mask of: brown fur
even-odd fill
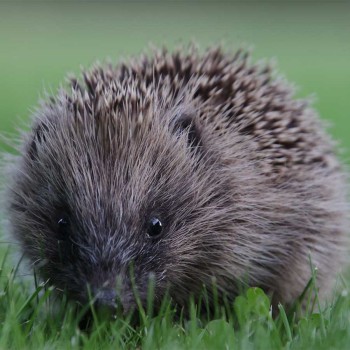
[[[226,54],[219,47],[200,54],[194,49],[168,53],[164,50],[115,66],[98,66],[89,72],[84,72],[83,80],[71,79],[71,91],[63,91],[42,105],[35,114],[31,131],[25,137],[22,149],[13,166],[7,198],[8,210],[12,232],[22,244],[24,253],[39,269],[41,275],[60,290],[66,289],[74,299],[87,300],[87,284],[95,294],[102,289],[110,292],[104,300],[114,299],[113,289],[118,280],[121,286],[118,297],[126,310],[135,305],[128,268],[133,264],[135,282],[143,302],[146,297],[148,278],[154,275],[157,299],[161,299],[167,289],[174,300],[181,305],[185,304],[190,294],[198,295],[203,285],[211,286],[214,277],[220,292],[234,298],[241,283],[260,287],[274,295],[274,300],[289,303],[299,296],[310,277],[309,257],[318,269],[319,285],[323,293],[329,290],[342,263],[347,224],[346,182],[344,174],[334,154],[333,145],[315,113],[304,100],[294,100],[292,89],[280,80],[273,79],[269,68],[249,64],[246,53]],[[155,216],[163,222],[163,234],[157,239],[148,237],[146,230],[148,220]],[[57,231],[57,222],[63,215],[69,219],[69,238],[62,239]]]

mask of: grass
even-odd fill
[[[60,3],[49,2],[21,3],[0,2],[0,132],[17,134],[16,129],[19,124],[26,121],[40,94],[44,88],[55,91],[67,72],[79,72],[81,65],[88,66],[97,59],[103,60],[109,56],[114,62],[118,57],[136,54],[144,49],[150,42],[171,47],[195,39],[202,47],[222,41],[227,48],[254,44],[254,58],[273,57],[277,59],[279,70],[298,86],[298,96],[316,95],[315,106],[322,117],[333,125],[329,132],[338,140],[344,161],[349,162],[350,92],[350,47],[349,40],[350,4],[343,2],[301,2],[291,4],[284,1],[262,4],[255,2],[240,4],[231,2],[147,3],[114,4],[109,2],[66,2]],[[277,318],[272,318],[269,298],[260,290],[252,288],[246,291],[224,310],[217,310],[217,316],[211,320],[201,317],[193,304],[189,319],[175,319],[174,311],[166,302],[162,312],[156,316],[142,312],[139,326],[133,327],[127,318],[108,323],[97,316],[90,332],[86,333],[78,327],[79,321],[74,306],[66,302],[54,303],[50,288],[35,281],[34,276],[28,275],[24,280],[16,268],[16,261],[8,253],[8,246],[0,232],[0,349],[60,349],[64,348],[189,349],[312,349],[350,349],[350,296],[348,292],[348,277],[340,281],[340,291],[324,307],[310,303],[304,315],[290,312],[280,305]],[[316,289],[314,278],[309,285],[311,289]],[[8,148],[0,141],[0,151]],[[11,251],[16,250],[11,244]]]
[[[297,303],[295,309],[287,312],[280,304],[278,317],[273,317],[269,299],[260,288],[250,288],[225,307],[217,308],[210,319],[199,313],[195,304],[191,303],[189,317],[176,317],[177,313],[168,301],[164,302],[158,314],[152,317],[152,311],[140,309],[138,326],[134,326],[129,317],[119,317],[112,323],[94,312],[93,323],[87,332],[78,326],[83,314],[78,312],[74,305],[67,303],[63,298],[59,304],[54,302],[51,288],[42,283],[30,292],[30,283],[15,277],[18,272],[16,266],[11,269],[5,268],[8,262],[6,256],[2,260],[0,275],[0,349],[60,349],[65,348],[78,349],[136,349],[227,349],[346,349],[350,343],[350,295],[346,294],[347,286],[343,281],[341,294],[334,297],[333,302],[321,309],[317,303],[307,302],[306,311],[301,313]],[[309,284],[310,290],[314,290],[317,298],[316,278],[315,273]]]

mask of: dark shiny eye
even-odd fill
[[[147,232],[150,237],[154,237],[159,236],[162,232],[163,229],[161,221],[157,218],[155,217],[151,219],[148,224]]]
[[[59,237],[57,238],[60,240],[67,240],[69,237],[69,221],[67,217],[65,216],[63,216],[59,218],[57,222],[57,229]]]

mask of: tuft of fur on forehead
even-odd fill
[[[87,300],[86,284],[95,288],[111,288],[121,279],[120,298],[125,310],[135,305],[128,270],[130,264],[134,265],[135,280],[142,300],[146,300],[147,282],[150,275],[155,277],[157,301],[168,289],[174,301],[184,306],[191,293],[197,296],[204,285],[210,288],[215,278],[219,292],[233,298],[243,283],[260,287],[273,295],[276,302],[292,302],[303,290],[310,277],[309,258],[318,266],[321,289],[325,294],[343,261],[348,225],[347,185],[344,173],[334,153],[334,146],[318,117],[307,101],[294,99],[292,88],[279,79],[274,79],[270,67],[251,64],[248,55],[242,51],[230,55],[219,48],[213,48],[203,53],[192,49],[168,52],[164,49],[115,65],[97,65],[89,71],[84,71],[81,78],[70,78],[70,89],[63,90],[43,104],[35,114],[31,131],[27,134],[11,175],[7,196],[9,205],[8,212],[13,233],[22,244],[23,250],[33,263],[40,262],[40,273],[59,289],[67,289],[77,300]],[[163,232],[157,239],[148,235],[148,224],[154,219],[160,220]],[[57,222],[69,224],[69,233],[57,226]]]

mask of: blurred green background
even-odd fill
[[[350,2],[323,1],[300,2],[211,2],[196,1],[167,2],[90,2],[79,1],[71,2],[27,2],[0,2],[0,132],[14,132],[22,120],[26,120],[44,89],[55,91],[68,72],[79,72],[81,66],[87,67],[98,59],[104,61],[107,57],[116,62],[120,57],[140,53],[151,43],[171,47],[194,40],[203,48],[210,44],[222,42],[224,46],[231,50],[242,44],[253,49],[255,59],[273,58],[277,61],[279,71],[298,86],[298,96],[316,95],[315,105],[323,118],[332,122],[331,132],[340,143],[343,159],[348,160],[350,145]]]

